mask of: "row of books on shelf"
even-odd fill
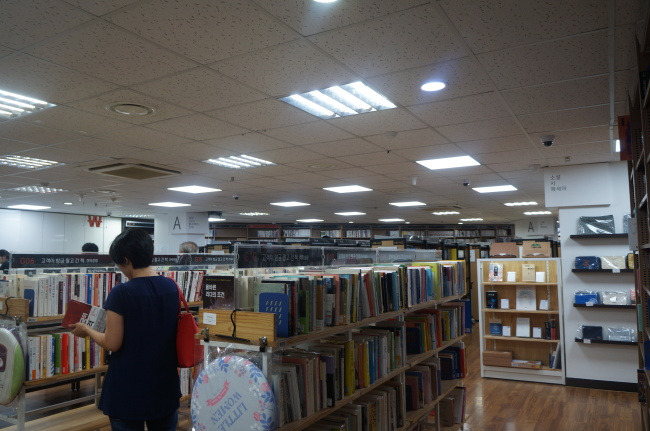
[[[68,332],[29,336],[27,340],[27,353],[26,380],[36,380],[55,376],[68,374],[105,365],[107,360],[108,353],[89,338],[79,338]]]
[[[549,319],[544,322],[544,327],[538,326],[532,326],[532,336],[531,333],[531,323],[530,318],[518,317],[516,321],[515,336],[520,337],[528,338],[528,337],[551,340],[559,340],[560,336],[559,325],[556,319]],[[512,329],[510,325],[503,325],[501,319],[491,318],[489,321],[489,331],[490,335],[512,337]]]
[[[469,332],[470,328],[467,323],[467,315],[470,306],[469,301],[454,301],[439,305],[437,309],[426,309],[410,314],[405,317],[407,340],[407,354],[420,354],[432,349],[437,348],[442,346],[444,342],[458,337]]]

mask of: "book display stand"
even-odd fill
[[[565,374],[563,368],[563,309],[560,258],[533,258],[513,259],[478,259],[479,306],[481,311],[480,347],[481,357],[481,377],[488,377],[558,384],[565,384]]]

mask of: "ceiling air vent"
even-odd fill
[[[181,172],[173,170],[140,163],[115,163],[107,165],[98,166],[87,169],[92,172],[124,178],[139,180],[158,178],[181,174]]]

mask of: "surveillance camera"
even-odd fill
[[[107,217],[111,217],[112,213],[111,211],[107,211]]]
[[[545,135],[540,137],[543,146],[548,147],[550,147],[554,145],[555,141],[555,136],[551,135]]]
[[[463,180],[462,184],[464,185],[462,186],[468,187],[471,183],[471,181],[467,179],[465,180]]]
[[[235,194],[233,194],[232,197],[233,199],[237,200],[239,199],[239,195]]]

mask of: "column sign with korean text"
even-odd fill
[[[609,165],[604,163],[586,165],[576,165],[544,168],[544,175],[545,206],[550,208],[555,207],[563,207],[593,205],[608,205],[612,201]]]

